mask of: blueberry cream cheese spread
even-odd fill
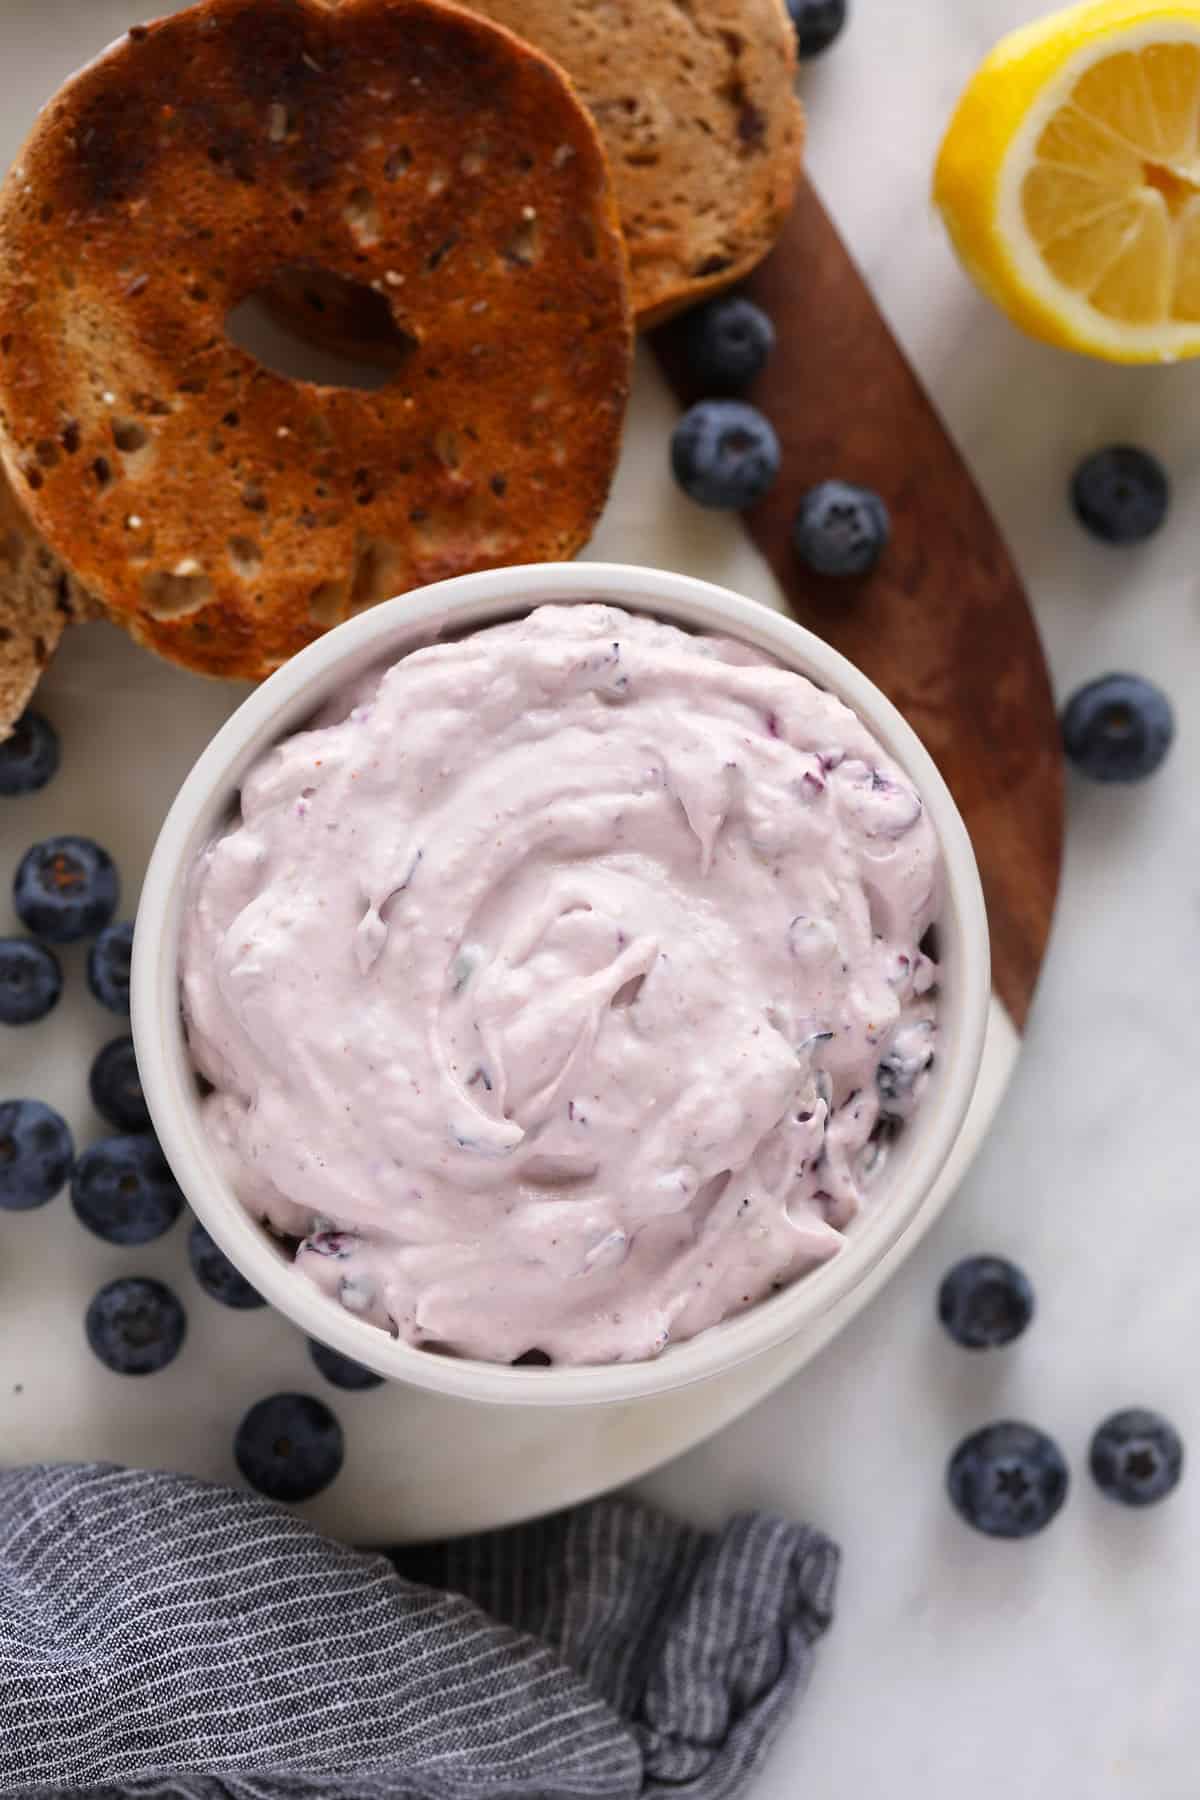
[[[886,1198],[886,1148],[918,1109],[937,1046],[936,967],[921,948],[942,902],[940,847],[913,784],[845,704],[753,649],[597,604],[557,607],[408,654],[329,704],[312,727],[280,742],[245,777],[237,817],[203,850],[191,874],[181,957],[183,1007],[211,1143],[242,1204],[278,1236],[297,1241],[295,1268],[353,1312],[412,1344],[500,1362],[599,1363],[647,1358],[762,1300],[836,1254],[855,1215]]]

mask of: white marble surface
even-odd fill
[[[1192,1800],[1197,1790],[1193,1695],[1200,1644],[1200,1459],[1170,1503],[1144,1517],[1124,1513],[1094,1492],[1083,1462],[1091,1427],[1112,1408],[1140,1400],[1167,1410],[1200,1449],[1195,1361],[1200,1294],[1200,1218],[1194,1177],[1200,1016],[1200,579],[1193,524],[1200,498],[1200,369],[1110,370],[1025,341],[974,292],[956,268],[925,198],[936,140],[963,79],[996,36],[1044,10],[1037,0],[853,0],[852,28],[806,82],[814,176],[887,315],[965,452],[1010,542],[1032,595],[1059,692],[1104,669],[1127,667],[1159,680],[1176,700],[1180,738],[1155,781],[1125,793],[1070,782],[1066,870],[1055,936],[1020,1065],[990,1140],[946,1216],[880,1298],[806,1371],[736,1425],[644,1485],[649,1494],[714,1520],[735,1506],[762,1505],[817,1519],[846,1550],[839,1613],[809,1695],[760,1781],[755,1800],[859,1800],[871,1793],[935,1800]],[[940,1488],[946,1453],[967,1429],[1004,1415],[1030,1418],[1058,1435],[1073,1465],[1074,1493],[1042,1539],[1012,1546],[975,1538],[952,1517]],[[1123,437],[1161,454],[1174,481],[1174,509],[1159,539],[1138,551],[1109,552],[1085,539],[1065,507],[1064,484],[1078,454]],[[976,1361],[950,1345],[932,1319],[936,1281],[955,1257],[984,1247],[1013,1255],[1036,1283],[1040,1313],[1028,1336],[1009,1351]]]
[[[1200,1275],[1200,1214],[1193,1183],[1192,1055],[1200,1045],[1200,868],[1196,851],[1200,750],[1190,698],[1200,694],[1200,584],[1187,525],[1200,490],[1192,417],[1200,410],[1200,370],[1104,370],[1023,341],[973,293],[954,265],[925,200],[933,147],[962,79],[996,35],[1040,10],[1039,0],[856,0],[845,40],[805,77],[814,176],[892,323],[965,450],[1012,544],[1033,595],[1059,687],[1118,665],[1161,679],[1179,705],[1180,742],[1158,779],[1128,794],[1071,786],[1067,866],[1058,929],[1021,1064],[990,1142],[942,1223],[879,1299],[808,1370],[722,1435],[646,1483],[644,1491],[714,1522],[733,1506],[764,1505],[818,1520],[846,1550],[839,1613],[809,1696],[762,1776],[755,1800],[858,1800],[877,1791],[915,1800],[1193,1800],[1191,1687],[1200,1638],[1200,1466],[1168,1505],[1145,1517],[1123,1514],[1092,1492],[1081,1460],[1094,1422],[1131,1400],[1162,1406],[1200,1446],[1192,1364]],[[161,805],[190,755],[179,720],[201,737],[226,702],[174,676],[149,692],[130,652],[91,639],[115,677],[98,696],[84,633],[50,680],[49,702],[69,733],[103,727],[132,747],[150,720],[177,739],[135,810],[121,761],[95,772],[84,827],[110,839],[131,869],[145,856]],[[1040,1541],[996,1545],[970,1535],[950,1514],[941,1490],[946,1453],[967,1429],[1001,1415],[1027,1416],[1056,1432],[1072,1460],[1077,1484],[1062,1517]],[[684,565],[770,599],[766,573],[731,530],[688,509],[672,492],[660,457],[665,398],[643,367],[630,451],[596,553]],[[11,153],[37,98],[72,65],[149,7],[115,0],[0,0],[1,153]],[[1119,436],[1143,442],[1163,455],[1175,483],[1175,508],[1161,539],[1143,551],[1107,553],[1084,539],[1063,502],[1067,474],[1081,451]],[[1041,1316],[1023,1343],[993,1359],[974,1360],[949,1346],[932,1319],[936,1280],[954,1256],[983,1247],[1015,1255],[1036,1282]],[[77,1012],[64,1012],[51,1043],[57,1072],[46,1097],[66,1101],[78,1088]],[[98,1244],[70,1278],[82,1298],[120,1259]],[[49,1266],[76,1241],[47,1208],[41,1253]],[[20,1059],[3,1047],[0,1082],[9,1091]],[[272,1341],[272,1367],[291,1368],[296,1348]]]

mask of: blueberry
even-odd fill
[[[848,6],[846,0],[787,0],[787,7],[796,30],[798,53],[804,60],[824,52],[840,34],[846,22]]]
[[[384,1378],[361,1364],[316,1340],[310,1339],[308,1343],[309,1352],[316,1367],[333,1385],[347,1391],[364,1391],[382,1385]]]
[[[17,722],[12,732],[0,745],[0,796],[16,796],[34,792],[46,786],[56,773],[60,759],[59,741],[55,729],[43,715],[33,711],[26,711]]]
[[[150,1129],[150,1115],[144,1099],[132,1038],[126,1036],[114,1039],[102,1047],[93,1062],[89,1075],[89,1090],[93,1104],[102,1117],[120,1132],[143,1133]]]
[[[694,405],[678,421],[671,440],[671,458],[674,475],[686,494],[700,506],[717,509],[741,509],[753,505],[766,494],[780,471],[780,446],[769,421],[755,408],[735,400],[710,400]]]
[[[150,1278],[136,1277],[113,1280],[97,1293],[86,1311],[85,1326],[89,1346],[102,1363],[120,1375],[145,1375],[162,1369],[177,1356],[186,1332],[186,1315],[177,1297],[161,1282]]]
[[[71,1177],[71,1198],[74,1211],[83,1225],[107,1242],[125,1246],[140,1245],[159,1237],[173,1225],[182,1210],[183,1198],[156,1140],[149,1134],[111,1136],[87,1147],[79,1157]]]
[[[58,836],[31,847],[19,864],[14,882],[14,903],[19,917],[31,933],[53,943],[68,943],[97,934],[108,924],[115,912],[119,895],[118,873],[106,851],[87,837]]]
[[[0,1102],[0,1209],[12,1211],[32,1210],[49,1202],[60,1190],[69,1176],[74,1156],[73,1137],[64,1119],[54,1110],[37,1100],[22,1099]]]
[[[1066,756],[1082,774],[1102,783],[1134,782],[1152,774],[1164,760],[1174,738],[1174,716],[1170,701],[1158,687],[1139,676],[1112,673],[1085,684],[1070,697],[1062,714],[1061,727]]]
[[[244,1480],[274,1501],[293,1502],[309,1499],[329,1485],[341,1468],[344,1455],[343,1433],[337,1419],[323,1402],[303,1394],[283,1393],[258,1401],[244,1417],[235,1434],[234,1455]]]
[[[1026,1275],[1011,1262],[995,1256],[975,1256],[959,1262],[946,1275],[939,1290],[938,1316],[955,1343],[971,1350],[1003,1346],[1024,1332],[1034,1313],[1034,1294]]]
[[[1131,1408],[1112,1415],[1095,1431],[1089,1456],[1091,1471],[1102,1492],[1116,1501],[1139,1508],[1160,1501],[1176,1487],[1183,1472],[1184,1452],[1182,1441],[1174,1426],[1160,1415],[1143,1408]]]
[[[947,1485],[952,1503],[967,1523],[987,1535],[1004,1538],[1022,1538],[1040,1531],[1054,1518],[1066,1497],[1069,1481],[1068,1466],[1053,1439],[1027,1424],[1001,1421],[966,1438],[955,1451],[948,1468]]]
[[[130,1009],[130,969],[134,927],[131,921],[122,921],[105,926],[89,950],[87,964],[87,977],[89,988],[96,999],[111,1011],[128,1016]]]
[[[264,1299],[246,1279],[215,1242],[200,1221],[196,1220],[191,1227],[188,1246],[189,1258],[194,1275],[205,1292],[220,1303],[238,1310],[248,1310],[266,1305]]]
[[[874,568],[887,544],[891,530],[887,507],[875,491],[831,478],[819,484],[803,495],[793,526],[793,545],[800,560],[815,572],[825,576],[847,577],[865,574]]]
[[[59,962],[50,950],[28,939],[4,938],[0,940],[0,1024],[23,1025],[43,1019],[58,1003],[62,988],[62,974]]]
[[[1159,529],[1167,513],[1170,483],[1160,463],[1150,454],[1133,446],[1119,445],[1095,452],[1080,463],[1071,479],[1071,500],[1077,516],[1088,531],[1109,544],[1127,545],[1143,541]]]
[[[761,371],[776,341],[771,319],[752,301],[735,295],[721,296],[691,311],[683,326],[683,340],[690,376],[699,387],[710,393],[733,392],[749,384]]]

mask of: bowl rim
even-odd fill
[[[131,985],[131,1025],[151,1121],[184,1195],[211,1236],[261,1294],[302,1330],[389,1378],[461,1400],[519,1406],[592,1405],[634,1401],[710,1377],[775,1347],[838,1304],[898,1243],[916,1219],[963,1126],[982,1056],[990,997],[990,949],[982,889],[968,834],[944,780],[914,729],[856,665],[787,615],[714,584],[670,571],[616,563],[563,563],[505,567],[446,579],[378,605],[334,628],[293,657],[244,700],[201,753],[169,809],[152,852],[137,913]],[[236,1199],[202,1130],[179,1006],[177,963],[186,869],[255,759],[312,713],[349,674],[411,649],[448,629],[478,629],[545,604],[591,601],[621,606],[699,631],[727,635],[755,645],[843,699],[916,783],[937,833],[946,871],[941,927],[952,931],[956,953],[958,1041],[926,1099],[901,1182],[835,1257],[768,1299],[668,1349],[655,1360],[578,1366],[521,1367],[429,1354],[352,1315],[298,1273]]]

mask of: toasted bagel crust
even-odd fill
[[[162,655],[209,674],[258,678],[357,607],[460,570],[569,556],[586,540],[611,482],[628,384],[631,328],[625,260],[602,148],[589,116],[557,67],[498,26],[439,0],[348,0],[335,11],[310,0],[210,0],[130,33],[63,87],[44,111],[0,194],[0,452],[36,527],[114,617]],[[375,392],[292,381],[267,369],[225,336],[227,314],[286,269],[328,271],[382,295],[406,350],[387,385]]]

